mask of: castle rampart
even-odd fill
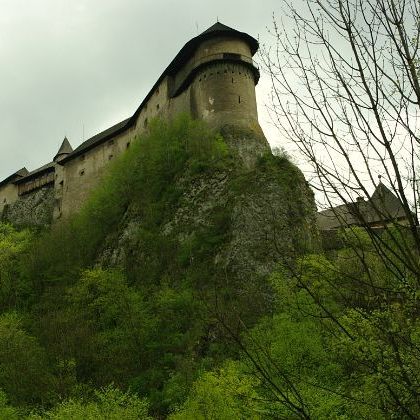
[[[263,138],[263,149],[269,150],[269,146],[263,135],[258,123],[255,90],[259,77],[259,72],[253,62],[252,58],[258,48],[258,42],[250,36],[221,24],[217,23],[188,42],[164,71],[146,97],[132,116],[86,141],[73,151],[66,138],[52,162],[39,169],[28,174],[18,172],[0,183],[0,216],[5,214],[5,206],[12,206],[22,197],[34,194],[40,189],[54,188],[54,219],[66,217],[78,210],[100,178],[107,163],[125,151],[136,137],[146,130],[151,119],[155,117],[169,119],[180,113],[189,113],[192,117],[204,120],[215,129],[221,129],[226,125],[238,127],[243,131],[251,132]]]

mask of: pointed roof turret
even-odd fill
[[[67,138],[68,137],[65,137],[56,155],[53,160],[56,161],[60,161],[69,154],[73,152],[73,149],[70,143]]]

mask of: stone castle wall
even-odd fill
[[[9,206],[18,200],[19,196],[18,195],[18,190],[17,186],[12,183],[10,183],[0,187],[0,216],[1,216],[4,210]]]
[[[49,184],[24,195],[13,203],[6,206],[3,212],[2,218],[5,221],[11,222],[16,225],[25,226],[35,226],[44,227],[50,225],[53,218],[54,204],[54,189],[53,184]]]
[[[192,117],[204,120],[213,128],[220,129],[227,125],[239,127],[243,130],[253,132],[264,137],[258,123],[255,91],[256,75],[252,60],[252,53],[249,44],[239,37],[225,36],[213,36],[203,41],[187,60],[172,74],[166,70],[130,121],[126,129],[70,159],[56,160],[54,179],[54,219],[65,218],[78,210],[86,200],[90,192],[99,181],[107,164],[126,150],[137,136],[146,131],[149,123],[155,117],[170,119],[181,113],[189,113]],[[0,217],[3,211],[4,204],[12,204],[25,196],[19,196],[14,184],[0,185]],[[265,137],[262,149],[270,150]]]

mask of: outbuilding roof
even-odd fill
[[[371,224],[384,223],[401,219],[406,217],[405,211],[399,198],[381,182],[380,182],[369,200],[360,200],[355,202],[347,203],[319,212],[317,216],[318,224],[321,229],[334,229],[354,225]]]

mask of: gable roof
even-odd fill
[[[6,178],[0,182],[0,187],[1,187],[7,184],[15,182],[16,180],[25,176],[30,172],[24,167]]]
[[[30,172],[25,176],[18,179],[13,182],[18,185],[19,184],[29,181],[34,178],[36,178],[46,173],[53,172],[55,171],[55,166],[54,162],[51,162],[47,164]]]
[[[406,217],[405,212],[401,203],[397,196],[392,192],[381,182],[380,182],[369,200],[362,200],[350,203],[346,203],[323,211],[318,212],[317,216],[318,226],[322,229],[333,229],[353,225],[370,224],[381,223],[400,219]]]

